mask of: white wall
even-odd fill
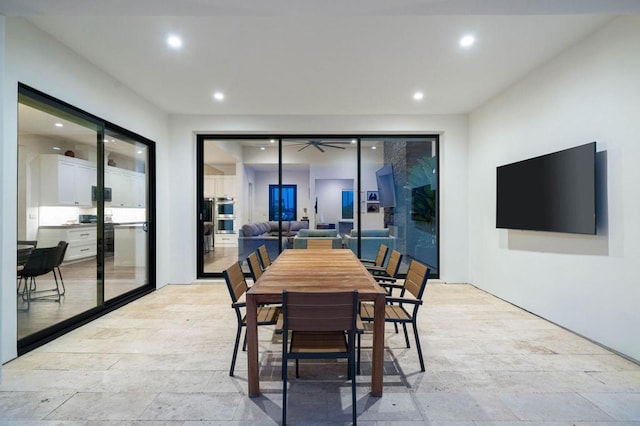
[[[640,361],[640,283],[637,264],[640,259],[640,133],[640,16],[620,17],[559,56],[471,115],[470,122],[469,222],[470,226],[469,262],[470,278],[473,284],[513,303]],[[597,237],[495,229],[495,166],[590,142],[596,140],[598,151],[606,151],[606,180],[602,191],[607,198],[599,223]]]
[[[5,40],[6,18],[0,14],[0,98],[3,98],[6,91],[5,84]],[[9,175],[9,168],[5,164],[9,162],[6,159],[8,155],[4,147],[5,143],[0,143],[0,198],[4,199],[4,196],[11,182]],[[0,241],[7,241],[4,224],[9,223],[12,219],[14,224],[16,223],[15,208],[11,208],[10,203],[2,202],[0,206]],[[8,271],[12,267],[14,258],[9,259],[9,250],[14,251],[4,244],[0,244],[0,271],[4,271]],[[9,342],[5,343],[3,337],[5,327],[3,317],[6,309],[0,301],[0,360],[4,360],[5,346],[11,346]],[[0,133],[6,141],[5,127],[4,102],[0,102]],[[14,297],[14,290],[3,285],[0,289],[0,300],[4,301],[9,297]],[[6,278],[4,272],[0,273],[0,282],[5,282]],[[2,381],[2,368],[0,363],[0,384]],[[10,215],[9,211],[13,211],[13,219]],[[14,187],[18,184],[16,178]],[[6,353],[11,354],[10,349]],[[14,177],[18,174],[14,172]]]
[[[190,283],[196,279],[196,237],[192,219],[196,217],[196,191],[195,187],[196,153],[196,134],[360,134],[441,134],[440,168],[441,188],[441,241],[440,270],[442,279],[451,282],[468,282],[467,271],[467,235],[468,229],[467,198],[467,117],[462,115],[420,116],[270,116],[266,115],[246,116],[185,116],[175,115],[170,117],[170,137],[169,154],[172,160],[171,166],[177,170],[193,171],[173,174],[169,187],[172,197],[170,216],[170,227],[174,235],[180,235],[180,244],[174,244],[171,250],[172,267],[168,281],[174,283]]]
[[[320,178],[315,180],[315,192],[318,202],[318,212],[317,223],[330,223],[335,224],[335,228],[338,229],[338,223],[342,218],[342,190],[354,190],[354,179],[322,179]]]
[[[161,173],[167,170],[167,116],[148,102],[136,95],[132,89],[126,87],[21,18],[6,18],[6,45],[2,51],[5,55],[6,64],[2,81],[3,123],[0,153],[2,180],[0,197],[4,200],[16,200],[17,177],[17,83],[21,82],[95,115],[155,141],[156,145],[158,176],[157,185],[159,189],[168,187],[168,173]],[[14,202],[3,202],[0,213],[2,242],[0,250],[2,261],[0,281],[2,285],[2,316],[1,321],[2,361],[6,362],[16,356],[16,316],[15,275],[16,207]],[[157,238],[158,262],[157,276],[159,285],[166,283],[168,259],[167,248],[171,243],[167,214],[169,197],[166,191],[159,190],[157,196],[157,221],[161,224]]]

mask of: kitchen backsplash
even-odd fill
[[[78,223],[78,219],[79,215],[96,215],[96,208],[59,207],[39,207],[38,216],[38,220],[39,226],[54,226]],[[111,217],[111,222],[117,223],[136,222],[142,222],[146,220],[146,209],[142,208],[105,208],[105,217],[107,222]]]

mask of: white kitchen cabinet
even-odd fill
[[[238,234],[219,234],[215,233],[214,236],[214,247],[234,247],[238,246]]]
[[[92,205],[92,186],[96,185],[97,175],[96,165],[88,161],[66,156],[51,154],[40,155],[40,206],[70,206],[87,207]]]
[[[147,264],[147,242],[148,234],[144,229],[143,224],[131,224],[129,225],[118,225],[114,226],[114,266],[119,267],[145,267]]]
[[[236,176],[218,175],[207,175],[204,179],[204,194],[205,198],[222,197],[236,197],[237,190],[236,189]]]
[[[204,178],[204,198],[212,198],[216,196],[216,176],[209,175],[205,175]]]
[[[105,173],[105,186],[110,187],[112,191],[111,207],[135,207],[142,208],[146,206],[146,174],[113,167],[107,167]]]
[[[64,260],[66,262],[80,260],[93,257],[97,255],[97,229],[96,225],[77,225],[75,226],[60,226],[40,227],[37,234],[38,247],[52,247],[57,245],[59,241],[66,241],[69,243]]]

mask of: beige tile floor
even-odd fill
[[[225,286],[218,282],[187,285],[171,285],[111,313],[3,366],[3,378],[0,387],[0,424],[41,425],[125,425],[141,423],[148,425],[274,425],[281,421],[281,391],[278,338],[269,327],[260,328],[261,387],[263,392],[259,398],[247,398],[246,355],[240,352],[235,378],[227,375],[236,325]],[[370,364],[366,348],[363,353],[363,374],[358,377],[358,420],[361,425],[448,425],[452,426],[527,425],[566,426],[640,425],[640,366],[469,285],[428,284],[419,324],[428,371],[420,373],[415,348],[404,348],[404,338],[387,326],[384,397],[374,398],[368,395]],[[351,409],[350,386],[345,376],[345,365],[337,362],[302,363],[301,378],[291,380],[289,424],[333,425],[349,423]]]

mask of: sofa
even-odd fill
[[[397,240],[395,236],[390,235],[390,229],[386,228],[380,229],[365,229],[361,231],[361,259],[375,259],[380,245],[384,244],[391,250],[395,249]],[[357,256],[358,231],[354,229],[348,234],[343,237],[344,247],[352,250]]]
[[[310,239],[327,239],[332,241],[332,248],[337,249],[342,247],[342,238],[335,229],[317,229],[313,230],[307,229],[301,229],[293,238],[293,249],[307,249],[307,241]]]
[[[279,240],[282,239],[283,249],[291,248],[291,238],[297,234],[302,229],[308,229],[308,221],[292,221],[282,222],[282,236],[280,236],[279,229],[279,224],[276,220],[246,224],[241,227],[238,232],[238,260],[242,262],[246,260],[248,256],[262,245],[266,246],[269,256],[273,261],[279,254]]]

